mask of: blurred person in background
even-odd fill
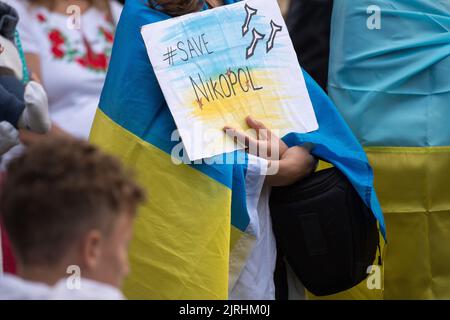
[[[15,8],[19,15],[19,23],[17,27],[21,44],[30,74],[34,74],[41,81],[48,96],[50,114],[52,125],[50,132],[45,136],[22,130],[20,134],[21,141],[26,144],[30,144],[47,136],[64,135],[69,135],[84,139],[88,137],[100,96],[110,58],[115,28],[121,14],[122,6],[119,2],[107,0],[6,0],[4,2]],[[16,268],[5,232],[0,232],[2,239],[2,252],[0,252],[0,264],[4,271],[15,272]],[[5,166],[8,161],[22,152],[21,146],[16,146],[0,159],[0,185]]]
[[[87,138],[89,133],[105,77],[111,53],[115,26],[120,16],[122,6],[117,1],[108,0],[6,0],[18,11],[20,19],[18,29],[29,70],[41,80],[48,94],[50,114],[53,123],[51,135],[63,132],[67,133],[78,138]],[[40,137],[29,132],[22,132],[21,138],[24,143],[30,143]]]
[[[385,249],[383,299],[450,299],[450,227],[450,128],[448,124],[450,120],[450,0],[380,1],[361,0],[357,1],[335,1],[331,27],[328,89],[331,98],[364,148],[374,169],[376,189],[386,218],[388,241]]]
[[[287,24],[298,58],[300,64],[317,82],[326,92],[327,90],[328,72],[330,45],[330,29],[333,0],[291,0],[289,6],[289,10],[285,15]],[[282,0],[285,2],[289,2],[288,0]]]
[[[0,300],[33,299],[106,299],[110,300],[124,299],[119,288],[129,270],[128,261],[128,245],[132,232],[132,226],[138,205],[144,200],[144,193],[117,159],[102,152],[97,148],[82,140],[62,138],[50,138],[33,144],[21,155],[10,162],[8,166],[8,177],[0,197],[1,217],[10,236],[12,246],[17,262],[17,275],[6,274],[0,277]],[[39,179],[35,178],[39,171]]]

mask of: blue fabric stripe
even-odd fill
[[[449,79],[450,67],[450,1],[420,0],[416,1],[402,0],[361,0],[359,1],[335,1],[333,11],[329,79],[329,92],[330,96],[360,141],[365,146],[404,146],[413,147],[450,146],[450,83]],[[380,8],[381,28],[372,30],[366,27],[367,22],[372,20],[366,9],[375,4]]]
[[[234,166],[233,180],[232,199],[231,207],[232,211],[231,219],[232,225],[236,227],[242,231],[245,231],[250,222],[250,219],[247,208],[246,194],[245,183],[245,178],[247,166],[246,164],[244,165],[238,165]]]

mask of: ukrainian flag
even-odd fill
[[[249,226],[252,222],[249,213],[246,182],[247,164],[238,165],[174,164],[171,158],[171,151],[177,142],[171,141],[171,136],[176,127],[159,86],[148,57],[140,32],[141,26],[170,18],[149,8],[144,1],[127,1],[118,26],[110,66],[91,134],[91,141],[121,158],[125,164],[134,169],[140,182],[148,190],[149,200],[140,210],[134,228],[134,236],[130,250],[131,273],[123,287],[127,298],[144,299],[226,299],[248,258],[254,244],[256,235],[251,232]],[[384,234],[384,221],[372,183],[373,175],[366,156],[360,145],[321,88],[305,73],[305,78],[320,127],[318,131],[308,134],[291,133],[284,138],[289,145],[299,145],[309,141],[315,144],[314,154],[338,167],[346,174],[362,198],[378,219],[382,233]],[[236,151],[235,157],[244,155]]]
[[[335,1],[333,11],[329,80],[329,91],[330,95],[364,147],[376,174],[375,182],[386,218],[389,240],[387,247],[384,272],[385,282],[384,299],[450,299],[450,174],[450,1],[422,0],[361,0],[357,1]]]

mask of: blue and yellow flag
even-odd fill
[[[450,299],[450,203],[450,45],[450,1],[422,0],[361,0],[357,1],[335,1],[333,11],[329,78],[329,93],[334,102],[366,150],[375,172],[375,182],[386,219],[389,236],[384,267],[384,299]]]
[[[143,1],[127,1],[118,26],[110,66],[91,134],[92,141],[123,160],[125,164],[134,169],[141,184],[147,189],[149,196],[148,202],[141,208],[134,227],[134,235],[130,250],[131,273],[123,287],[127,298],[148,299],[226,299],[248,258],[256,237],[248,229],[250,222],[246,199],[246,164],[183,164],[177,165],[172,161],[171,152],[177,142],[171,141],[171,136],[176,127],[151,66],[140,32],[141,26],[170,18],[166,15],[150,9]],[[307,142],[315,143],[314,154],[338,167],[349,178],[364,201],[372,210],[379,222],[381,230],[384,235],[384,221],[372,183],[373,175],[364,151],[336,110],[334,106],[317,84],[305,73],[305,79],[320,127],[318,131],[308,134],[289,133],[284,139],[290,145],[298,145]]]

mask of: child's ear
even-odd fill
[[[99,230],[90,230],[86,235],[82,244],[82,248],[81,253],[83,262],[85,266],[89,269],[95,269],[99,265],[101,258],[101,244],[102,238],[101,234]]]

